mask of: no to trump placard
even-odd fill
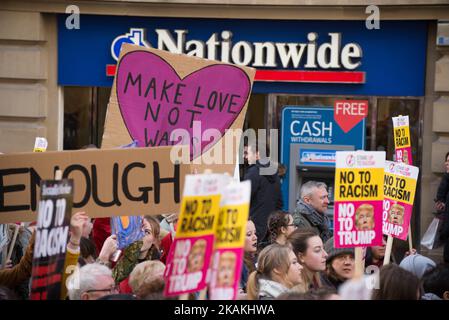
[[[407,116],[392,117],[393,125],[394,137],[395,149],[396,161],[401,162],[407,164],[412,164],[412,155],[410,134],[409,125],[409,117]]]
[[[336,151],[335,195],[334,224],[335,233],[334,236],[335,247],[339,248],[352,247],[364,247],[382,244],[382,211],[385,152],[359,151],[354,152]]]
[[[243,259],[243,249],[246,232],[246,228],[249,212],[249,207],[251,192],[251,185],[250,181],[245,181],[240,183],[231,183],[224,188],[221,201],[216,232],[215,253],[214,251],[212,266],[212,275],[209,293],[212,300],[225,300],[236,299],[238,290]]]
[[[222,189],[225,184],[226,176],[219,174],[201,174],[197,175],[186,175],[185,186],[181,206],[181,210],[177,226],[176,236],[168,254],[165,276],[166,283],[163,295],[172,296],[201,290],[207,287],[207,275],[214,244],[215,233]]]
[[[382,217],[383,221],[383,233],[406,241],[412,213],[419,168],[406,164],[386,161],[385,167],[384,186],[384,194],[383,213]]]

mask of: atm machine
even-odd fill
[[[330,221],[330,228],[333,229],[333,216],[334,194],[335,160],[335,151],[349,151],[354,150],[354,146],[326,145],[320,145],[290,144],[290,158],[288,171],[289,177],[289,201],[288,208],[290,213],[295,210],[297,201],[300,199],[300,189],[302,184],[312,180],[323,182],[327,185],[329,196],[329,207],[326,213]]]
[[[333,107],[289,106],[284,106],[282,111],[281,162],[287,166],[287,175],[282,183],[282,189],[284,209],[293,212],[300,197],[299,191],[302,184],[308,181],[313,180],[324,182],[328,187],[330,203],[327,214],[332,222],[329,228],[333,228],[333,210],[335,163],[336,151],[344,151],[363,150],[365,139],[365,119],[361,119],[359,123],[349,130],[344,131],[335,120]]]

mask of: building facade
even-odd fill
[[[355,138],[354,146],[362,144],[365,150],[387,150],[387,159],[392,160],[394,151],[391,117],[402,114],[410,116],[413,159],[420,168],[417,205],[412,223],[415,246],[432,219],[433,201],[443,168],[444,155],[449,151],[449,52],[443,39],[449,36],[449,2],[440,0],[416,1],[377,1],[379,28],[375,27],[376,8],[367,8],[364,1],[287,1],[227,1],[225,5],[218,1],[144,1],[3,1],[0,6],[0,151],[5,153],[31,151],[37,135],[48,138],[49,150],[76,149],[91,143],[100,146],[106,109],[120,45],[127,42],[254,67],[258,69],[244,128],[282,129],[282,111],[287,107],[322,108],[332,106],[336,99],[366,100],[369,104],[369,114],[365,121],[365,135]],[[333,180],[318,169],[315,174],[303,175],[305,179],[312,178]],[[319,73],[323,70],[336,72]]]

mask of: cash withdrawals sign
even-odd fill
[[[165,276],[166,283],[163,295],[172,296],[198,291],[207,287],[207,280],[208,270],[213,250],[222,189],[225,184],[225,180],[226,176],[218,174],[186,175],[184,191],[177,228],[176,236],[170,250],[167,261]]]
[[[409,125],[409,116],[399,116],[397,117],[392,117],[393,124],[394,138],[395,149],[396,161],[408,164],[412,164],[412,155],[410,134]]]
[[[213,255],[212,268],[212,275],[209,293],[212,300],[225,300],[236,299],[238,291],[243,260],[243,250],[246,233],[246,228],[249,212],[249,207],[251,192],[251,185],[250,181],[245,181],[240,183],[231,183],[224,188],[221,201],[216,232],[215,250]]]
[[[411,218],[419,170],[417,167],[401,163],[386,161],[385,165],[384,188],[384,194],[383,213],[382,217],[383,223],[383,233],[406,241]]]
[[[336,151],[335,199],[334,222],[334,244],[336,248],[359,247],[378,245],[382,245],[382,215],[383,189],[385,158],[385,152],[381,151],[356,151],[354,152]]]
[[[73,180],[69,179],[61,180],[41,180],[41,195],[39,205],[35,243],[34,247],[31,290],[30,300],[59,300],[61,293],[62,278],[66,254],[66,248],[69,237],[69,230],[71,213],[73,198]]]

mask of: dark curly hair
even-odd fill
[[[289,216],[291,216],[290,212],[282,211],[278,210],[271,213],[268,219],[268,233],[270,241],[270,243],[274,243],[278,237],[281,233],[281,228],[283,227],[287,228],[289,223]]]

